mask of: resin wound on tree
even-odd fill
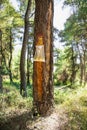
[[[36,51],[35,49],[34,61],[37,67],[37,71],[38,70],[36,75],[37,77],[36,76],[37,80],[37,95],[38,101],[42,101],[43,89],[42,85],[43,81],[42,72],[43,74],[43,66],[42,68],[44,61],[45,63],[45,57],[44,50],[43,37],[42,36],[38,36],[38,38],[36,39],[38,39],[35,47]]]
[[[38,36],[38,41],[36,47],[34,58],[34,61],[40,61],[45,62],[45,56],[44,51],[43,38],[41,35],[39,38]]]

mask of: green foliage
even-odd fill
[[[16,110],[17,109],[22,109],[20,110],[25,109],[26,110],[27,109],[31,109],[32,107],[32,90],[30,90],[32,89],[28,90],[28,97],[26,98],[24,98],[20,95],[19,90],[19,88],[18,90],[15,86],[14,88],[15,84],[10,84],[7,82],[8,83],[4,83],[3,93],[1,94],[0,95],[0,116],[2,116],[2,114],[6,114],[5,115],[10,113],[11,112]],[[18,87],[18,84],[15,85]]]
[[[65,128],[67,130],[86,130],[87,128],[87,86],[85,87],[79,87],[79,88],[68,93],[67,97],[63,103],[60,107],[60,109],[63,109],[63,112],[64,110],[67,116],[68,120],[67,126],[66,124]]]
[[[12,65],[13,77],[15,80],[19,79],[20,75],[20,71],[19,73],[20,67],[19,69],[20,63],[20,49],[17,54],[17,51],[16,54],[14,50],[13,57],[13,61],[14,61]]]
[[[54,69],[55,67],[54,74],[54,85],[62,85],[67,84],[69,76],[69,70],[68,72],[69,63],[67,59],[66,61],[65,55],[66,57],[65,50],[62,50],[56,49],[55,53],[56,57],[54,63]]]
[[[87,66],[86,56],[87,56],[86,50],[87,48],[87,41],[86,43],[87,35],[86,31],[87,25],[87,1],[85,0],[65,0],[64,2],[64,6],[71,6],[72,10],[72,14],[70,16],[66,21],[64,25],[64,29],[59,32],[59,37],[61,38],[61,42],[65,43],[64,44],[64,49],[65,55],[64,59],[65,61],[65,65],[63,61],[63,63],[65,66],[68,62],[68,67],[67,65],[68,71],[70,78],[69,78],[72,85],[74,83],[76,79],[80,79],[80,82],[78,83],[82,84],[82,82],[85,82]],[[62,58],[60,56],[60,60],[58,56],[58,62],[60,62]],[[58,66],[59,68],[59,65]],[[77,78],[78,77],[80,78]]]
[[[1,49],[0,53],[1,57],[2,70],[2,74],[5,75],[9,75],[9,78],[12,74],[12,71],[11,73],[12,67],[11,69],[12,65],[12,59],[13,61],[12,57],[13,59],[12,55],[14,47],[14,43],[15,39],[17,39],[18,34],[19,36],[18,32],[19,28],[23,27],[23,19],[21,17],[20,13],[15,10],[15,9],[8,0],[4,1],[6,2],[3,1],[2,3],[2,7],[0,11],[0,30],[2,35],[1,36],[0,41]]]
[[[55,104],[61,104],[65,101],[67,96],[65,92],[64,91],[56,90],[59,88],[56,88],[54,92],[54,98]]]

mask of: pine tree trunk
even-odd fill
[[[29,46],[28,44],[27,51],[27,84],[30,85],[30,61],[31,63],[30,57],[30,53],[29,49],[30,51]]]
[[[86,53],[85,44],[83,43],[81,44],[83,51],[83,85],[87,84],[86,83],[85,81],[86,77]]]
[[[72,86],[75,80],[76,75],[75,64],[75,59],[74,55],[73,44],[71,50],[72,48],[72,58],[71,56],[72,68],[71,77],[70,80]]]
[[[39,37],[42,36],[44,48],[45,50],[45,62],[39,61],[34,61],[33,70],[34,70],[33,77],[33,90],[34,102],[34,106],[37,110],[39,114],[43,115],[43,116],[48,114],[50,110],[53,110],[50,108],[53,108],[53,79],[52,75],[53,69],[53,36],[52,32],[53,22],[53,0],[35,0],[36,7],[35,14],[35,33],[34,50],[34,55],[35,53],[35,49],[36,45],[39,45],[38,40]]]
[[[86,50],[84,50],[84,85],[86,85]]]
[[[3,90],[2,80],[2,76],[0,74],[0,92],[4,91]]]
[[[83,81],[83,60],[81,55],[80,57],[80,85],[82,85]]]
[[[2,72],[1,74],[2,70],[2,31],[0,29],[0,91],[1,93],[3,89],[2,80]]]
[[[28,37],[29,33],[28,35],[29,31],[29,17],[31,4],[31,0],[28,0],[27,11],[26,9],[25,18],[25,24],[24,35],[22,48],[21,52],[20,65],[20,82],[21,80],[20,89],[20,94],[23,96],[27,96],[26,87],[26,74],[25,65],[26,55],[26,51],[29,35]]]
[[[79,44],[77,42],[77,47],[79,54],[80,66],[80,85],[82,85],[83,79],[83,60],[82,55],[79,48]]]
[[[10,30],[10,46],[9,44],[10,53],[9,66],[8,71],[9,69],[9,73],[10,83],[13,82],[12,75],[11,67],[12,57],[12,36],[11,27]]]

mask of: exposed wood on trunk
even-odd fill
[[[36,5],[35,16],[35,34],[34,49],[35,50],[35,47],[38,43],[39,34],[40,35],[42,35],[43,39],[43,43],[45,51],[45,62],[37,61],[34,62],[34,64],[33,85],[34,103],[34,104],[37,109],[38,113],[42,115],[46,115],[51,109],[53,106],[53,79],[52,75],[53,69],[53,42],[52,35],[53,17],[53,0],[35,0]],[[36,52],[34,50],[34,53]]]

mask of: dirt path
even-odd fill
[[[57,115],[55,114],[57,113],[53,113],[51,116],[43,118],[40,118],[35,121],[32,122],[32,126],[31,124],[30,126],[28,121],[27,129],[30,130],[58,130],[60,126],[59,119]]]
[[[66,130],[64,129],[65,125],[69,122],[68,121],[65,114],[64,113],[60,111],[60,113],[57,109],[57,112],[55,109],[54,111],[50,116],[44,117],[33,117],[32,113],[29,111],[27,111],[23,113],[19,114],[17,113],[10,118],[9,116],[8,119],[4,122],[0,122],[0,130]]]
[[[64,129],[65,125],[69,122],[68,121],[65,115],[62,116],[60,112],[60,114],[56,112],[54,112],[54,113],[47,117],[41,117],[36,120],[37,121],[31,121],[33,122],[27,121],[26,124],[26,130],[66,130]]]

